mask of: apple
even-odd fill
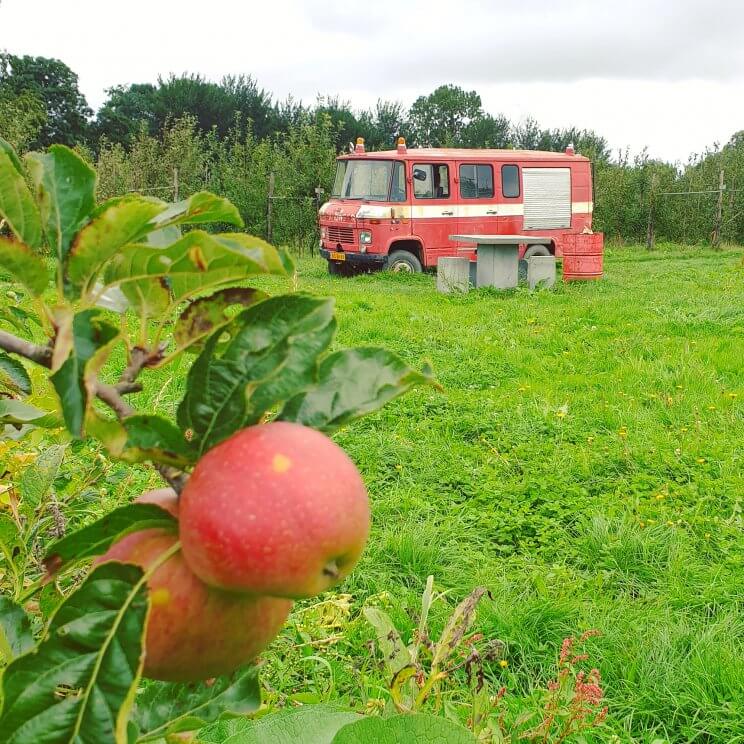
[[[207,586],[192,573],[179,550],[158,567],[148,581],[151,607],[146,628],[144,674],[151,678],[170,681],[194,681],[230,673],[239,666],[252,660],[276,635],[284,623],[292,605],[291,601],[279,598],[235,595]],[[127,535],[112,546],[97,562],[112,560],[133,563],[146,569],[176,543],[178,535],[163,529],[147,529]],[[178,517],[178,499],[172,489],[161,489],[143,495],[137,500],[160,505]]]
[[[184,558],[195,574],[208,585],[235,592],[291,598],[312,597],[340,582],[353,568],[362,552],[370,530],[370,509],[366,489],[356,466],[338,445],[318,431],[290,422],[275,422],[247,427],[211,449],[199,460],[180,497],[180,532]]]

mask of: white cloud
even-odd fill
[[[319,93],[335,93],[359,106],[372,105],[378,98],[399,100],[406,104],[449,81],[480,93],[488,111],[519,119],[531,114],[544,126],[574,126],[597,129],[616,149],[628,145],[636,152],[646,144],[654,155],[678,160],[744,127],[744,48],[737,39],[744,24],[744,4],[735,0],[645,0],[563,0],[459,0],[384,0],[357,4],[343,0],[274,0],[270,3],[135,0],[121,1],[4,0],[0,6],[0,46],[14,53],[59,57],[80,75],[81,88],[94,108],[105,99],[104,90],[112,85],[155,80],[159,74],[199,72],[215,80],[226,74],[249,73],[280,99],[289,94],[309,102]]]

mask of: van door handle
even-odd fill
[[[443,211],[442,210],[441,215],[451,216],[455,213],[452,211]]]
[[[497,210],[487,210],[486,213],[488,215],[496,215],[498,214]]]

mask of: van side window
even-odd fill
[[[489,165],[468,165],[462,164],[459,169],[460,185],[460,193],[462,198],[492,198],[494,195],[493,176],[493,168]]]
[[[503,165],[501,170],[502,176],[502,186],[503,196],[509,198],[519,197],[520,193],[519,174],[518,166],[514,165]]]
[[[413,164],[413,188],[414,196],[419,199],[444,199],[449,198],[450,194],[449,183],[449,170],[447,164]]]
[[[394,162],[391,188],[390,201],[395,202],[402,202],[406,201],[406,187],[405,166],[403,162],[397,161]]]

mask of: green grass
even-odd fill
[[[283,657],[272,661],[265,680],[281,693],[314,690],[356,703],[383,696],[384,681],[364,645],[372,636],[355,611],[370,595],[388,594],[392,618],[410,634],[427,574],[434,574],[437,588],[449,590],[449,606],[435,606],[435,626],[477,584],[492,592],[480,605],[476,629],[505,643],[509,669],[489,669],[493,683],[523,698],[550,679],[562,638],[595,627],[602,632],[588,646],[605,682],[609,714],[601,741],[616,733],[620,741],[744,742],[744,521],[744,269],[741,252],[669,249],[653,253],[625,249],[608,255],[603,282],[560,286],[556,292],[474,292],[462,297],[437,295],[432,276],[401,277],[379,274],[347,279],[327,279],[322,263],[300,261],[298,288],[337,297],[340,345],[379,344],[394,349],[414,365],[431,360],[445,391],[417,391],[336,436],[362,470],[373,500],[374,528],[365,558],[342,589],[354,598],[345,638],[319,653],[331,666],[312,661],[298,666],[291,629],[275,645]],[[464,697],[464,690],[451,689],[453,701]]]
[[[667,246],[653,253],[629,248],[608,253],[604,281],[560,286],[555,291],[438,295],[433,276],[364,275],[350,279],[329,278],[321,261],[300,260],[295,283],[265,280],[258,283],[274,292],[295,289],[336,296],[339,325],[338,345],[385,345],[416,366],[431,361],[444,390],[417,390],[339,433],[336,438],[360,467],[371,496],[374,524],[366,554],[352,575],[325,604],[303,603],[268,653],[263,677],[270,701],[340,700],[361,709],[371,699],[387,699],[387,681],[369,644],[374,635],[359,613],[365,603],[383,604],[407,640],[417,625],[420,596],[429,573],[447,597],[432,608],[432,628],[439,631],[454,606],[478,584],[491,590],[479,605],[475,630],[503,642],[507,668],[487,663],[487,676],[494,690],[505,684],[512,709],[524,707],[555,673],[555,659],[563,639],[594,627],[602,633],[588,643],[592,663],[601,669],[610,714],[596,741],[651,742],[744,742],[744,265],[740,249],[723,252]],[[180,360],[163,372],[144,376],[145,390],[135,403],[144,411],[172,412],[183,391],[187,360]],[[130,497],[158,481],[148,469],[110,466],[90,477],[107,506]],[[464,674],[444,683],[448,712],[464,717],[468,693]],[[90,445],[77,444],[70,472],[93,468]],[[70,522],[86,518],[85,507]]]

